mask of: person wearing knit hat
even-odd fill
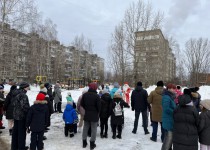
[[[41,93],[39,93],[36,98],[36,100],[34,103],[34,105],[32,105],[28,113],[26,121],[26,126],[28,134],[31,130],[31,138],[30,149],[35,150],[36,148],[39,150],[43,149],[43,139],[45,128],[49,123],[48,122],[49,110],[47,104],[46,106],[47,102],[45,99],[45,94]]]
[[[160,123],[161,129],[161,141],[163,141],[164,137],[164,130],[162,126],[162,103],[161,105],[162,99],[162,94],[164,90],[163,85],[164,87],[163,81],[158,81],[156,85],[157,85],[157,86],[154,91],[152,91],[149,95],[148,99],[147,99],[149,104],[151,105],[150,117],[152,125],[152,137],[151,135],[150,140],[156,142],[157,140],[157,136],[158,128],[159,124],[157,123]]]
[[[92,83],[90,84],[89,85],[89,89],[87,93],[83,94],[81,101],[81,106],[83,107],[85,111],[84,118],[84,124],[82,137],[83,141],[83,147],[84,149],[87,145],[87,137],[89,128],[91,127],[91,133],[90,144],[90,148],[93,149],[96,147],[95,140],[96,142],[97,125],[98,125],[99,115],[101,107],[101,101],[99,96],[97,93],[97,87],[96,83]]]
[[[209,150],[210,148],[210,127],[209,129],[210,121],[210,99],[205,99],[207,100],[201,100],[200,104],[202,112],[201,110],[201,112],[199,118],[199,122],[198,131],[199,135],[200,149],[203,150]]]
[[[20,88],[14,91],[12,94],[14,98],[13,103],[14,108],[13,111],[14,125],[12,135],[11,149],[25,149],[26,141],[26,133],[25,129],[26,129],[25,123],[28,111],[30,109],[30,105],[29,102],[28,97],[26,94],[29,89],[29,84],[26,82],[21,82],[19,86]]]
[[[162,116],[162,124],[163,128],[165,131],[165,135],[164,140],[162,145],[162,149],[171,149],[172,145],[173,129],[174,122],[173,113],[176,107],[175,101],[174,100],[176,96],[175,97],[175,92],[176,86],[174,84],[170,83],[169,83],[166,90],[164,90],[162,98],[162,107],[163,111]]]
[[[198,128],[198,119],[199,115],[195,107],[193,106],[191,93],[190,89],[186,89],[188,88],[184,89],[184,94],[178,97],[179,101],[179,105],[178,106],[174,111],[173,118],[174,118],[173,137],[173,149],[181,149],[186,150],[188,149],[193,150],[197,150],[198,148],[198,132],[197,134]]]
[[[145,134],[149,134],[148,127],[148,116],[147,111],[150,107],[150,106],[147,100],[148,96],[148,94],[146,90],[142,88],[142,82],[140,81],[138,82],[137,82],[135,90],[132,91],[131,98],[131,103],[132,111],[135,111],[135,117],[134,126],[132,132],[134,134],[136,134],[138,126],[139,117],[140,113],[142,113],[143,125],[144,132]]]
[[[119,89],[114,93],[114,97],[112,103],[112,110],[113,110],[111,114],[111,125],[113,133],[112,138],[115,139],[116,139],[116,137],[120,139],[122,138],[122,127],[124,123],[124,115],[123,108],[125,107],[130,108],[130,106],[123,100],[121,95],[122,91]],[[118,135],[116,135],[116,128],[118,131]]]
[[[31,86],[26,82],[24,81],[19,84],[19,88],[22,89],[29,88]]]
[[[66,97],[67,103],[67,104],[71,104],[69,105],[73,106],[74,110],[76,108],[76,104],[75,104],[70,92],[68,92]]]
[[[41,94],[45,96],[45,99],[44,99],[47,103],[46,104],[48,108],[49,114],[48,112],[49,116],[46,118],[48,118],[48,122],[47,120],[48,124],[46,126],[45,132],[46,132],[50,129],[47,127],[50,127],[51,123],[51,116],[54,112],[53,109],[53,105],[51,101],[50,102],[50,98],[48,94],[47,95],[48,90],[47,89],[44,85],[45,84],[41,84],[40,87],[40,91],[38,95]],[[45,140],[48,138],[45,136],[43,136],[43,140]]]

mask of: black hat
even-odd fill
[[[189,95],[191,98],[192,94],[191,96],[191,90],[187,88],[184,89],[184,94]]]
[[[44,86],[48,89],[53,86],[49,83],[45,83]]]
[[[10,89],[10,91],[12,91],[18,88],[17,87],[16,85],[12,85]]]
[[[199,87],[196,87],[194,88],[195,92],[199,91]]]
[[[158,81],[156,85],[159,86],[163,87],[164,85],[163,81]]]
[[[138,83],[137,81],[137,86],[142,86],[142,82],[140,80]]]
[[[23,81],[23,83],[22,81],[19,85],[20,89],[22,89],[26,88],[30,86],[28,83]]]
[[[4,86],[0,85],[0,89],[4,89]]]

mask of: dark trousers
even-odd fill
[[[36,146],[37,148],[37,150],[42,150],[43,148],[43,139],[44,131],[40,132],[32,132],[31,135],[31,139],[30,150],[36,150]]]
[[[58,101],[57,107],[57,111],[60,112],[61,112],[61,104],[63,103],[59,102]]]
[[[14,125],[13,129],[12,138],[11,150],[25,150],[26,138],[26,127],[25,125],[26,121],[24,120],[14,120]]]
[[[56,111],[61,112],[61,104],[63,103],[59,102],[57,103],[55,103],[54,106],[54,111],[56,112],[58,112]]]
[[[77,124],[72,125],[74,126],[74,133],[77,133]]]
[[[152,121],[152,126],[153,130],[152,135],[152,137],[155,141],[157,138],[158,124],[158,122],[156,122]],[[161,126],[161,138],[162,142],[163,142],[165,134],[164,131],[165,131],[162,126],[162,122],[160,122]]]
[[[104,134],[107,135],[108,129],[108,118],[100,118],[100,122],[101,132],[101,134],[105,133]],[[104,131],[105,128],[105,132]]]
[[[142,113],[143,123],[144,130],[145,132],[149,130],[147,130],[148,124],[148,119],[147,110],[141,112],[139,111],[140,112],[136,111],[135,112],[135,118],[133,131],[136,132],[137,131],[139,118],[140,113]]]
[[[65,129],[64,130],[65,134],[64,132],[65,136],[68,136],[69,131],[70,132],[70,136],[73,135],[74,135],[74,124],[65,124]]]
[[[116,135],[116,128],[118,131],[118,135],[122,136],[121,135],[122,131],[122,125],[116,125],[114,124],[112,125],[113,135]]]

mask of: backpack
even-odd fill
[[[115,102],[116,104],[114,110],[114,111],[115,116],[122,116],[122,111],[123,113],[121,106],[120,107],[120,102],[117,103],[118,102]]]

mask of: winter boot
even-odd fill
[[[104,138],[108,138],[108,134],[106,132],[103,136]]]
[[[113,134],[112,138],[115,139],[116,139],[116,132],[113,132]]]
[[[9,129],[9,135],[12,136],[12,129]]]
[[[87,144],[87,140],[83,140],[83,148],[86,148]]]
[[[116,137],[120,139],[123,138],[121,136],[121,132],[118,132],[118,135]]]
[[[145,135],[150,134],[150,133],[147,128],[145,130],[144,128],[145,134]]]
[[[96,146],[95,141],[91,142],[93,141],[90,141],[90,150],[93,150]]]
[[[103,138],[104,138],[103,133],[100,133],[100,137]]]

